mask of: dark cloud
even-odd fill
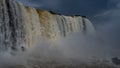
[[[99,12],[104,9],[107,8],[107,2],[108,0],[76,0],[76,1],[72,1],[72,0],[65,0],[65,1],[63,1],[63,3],[62,3],[62,7],[60,7],[62,10],[61,11],[62,13],[65,13],[65,14],[78,14],[78,15],[89,15],[90,16],[90,15],[93,15]],[[102,4],[102,5],[101,4]],[[63,8],[63,9],[62,8]]]
[[[45,9],[52,10],[52,11],[64,14],[71,15],[77,14],[78,15],[82,15],[91,16],[96,14],[104,10],[109,8],[114,7],[114,6],[113,2],[110,2],[109,4],[109,0],[73,0],[75,1],[71,0],[49,0],[51,1],[45,0],[25,0],[27,1],[21,0],[17,0],[20,1],[26,5],[32,6],[36,7],[40,9]]]

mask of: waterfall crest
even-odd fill
[[[36,38],[41,37],[45,37],[49,39],[50,40],[54,40],[59,38],[60,37],[65,37],[70,34],[75,32],[79,32],[93,35],[95,32],[94,28],[92,24],[87,18],[80,16],[69,16],[54,14],[48,11],[40,10],[30,7],[26,7],[18,3],[14,0],[0,0],[0,51],[7,50],[12,48],[12,49],[16,50],[16,48],[20,48],[24,45],[25,46],[30,46],[34,45],[34,42]]]

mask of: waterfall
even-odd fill
[[[18,3],[14,0],[0,0],[0,51],[10,50],[8,49],[16,50],[20,48],[24,48],[24,46],[26,46],[30,47],[30,46],[34,45],[35,39],[39,37],[45,37],[49,39],[50,40],[55,40],[61,37],[65,37],[75,32],[79,32],[87,34],[94,35],[95,31],[93,26],[91,22],[86,18],[82,16],[68,16],[56,14],[54,14],[48,11],[36,9],[31,7],[26,7]]]

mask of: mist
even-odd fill
[[[107,48],[107,45],[105,41],[95,37],[86,36],[78,32],[79,33],[73,33],[73,34],[68,36],[64,38],[62,38],[62,37],[54,41],[48,41],[47,39],[41,38],[36,39],[36,44],[34,45],[30,48],[29,48],[24,52],[13,52],[9,51],[5,53],[1,54],[1,63],[0,61],[1,67],[2,67],[6,66],[7,67],[14,65],[23,65],[29,67],[29,63],[32,63],[32,61],[39,61],[43,62],[54,61],[61,63],[72,62],[70,61],[74,62],[72,61],[78,62],[76,61],[83,62],[88,62],[94,60],[92,59],[103,60],[109,60],[110,62],[111,57],[111,53],[109,48]]]
[[[93,22],[95,26],[96,32],[95,36],[88,36],[84,35],[79,32],[74,33],[64,38],[62,37],[54,41],[49,41],[45,38],[37,38],[36,40],[36,44],[34,45],[29,49],[28,48],[26,52],[18,52],[12,53],[14,52],[9,51],[0,55],[1,56],[0,60],[0,65],[1,67],[14,65],[16,64],[27,65],[28,60],[34,60],[47,61],[51,61],[53,60],[61,62],[69,61],[72,59],[83,61],[88,61],[92,59],[94,57],[96,57],[96,59],[106,59],[110,60],[113,57],[120,57],[120,53],[119,55],[120,49],[120,41],[119,43],[120,37],[120,26],[119,28],[120,22],[120,13],[119,15],[120,9],[120,2],[118,1],[114,1],[115,5],[116,3],[116,8],[113,8],[100,13],[93,16],[94,20],[92,18],[92,22]],[[34,4],[31,4],[34,5],[36,7],[38,7],[38,5]],[[26,3],[31,5],[29,2],[26,2]],[[110,0],[110,2],[113,2],[113,0]],[[43,6],[41,5],[43,4],[39,5],[39,6]],[[12,55],[13,54],[15,55]]]
[[[104,38],[107,43],[108,43],[108,47],[107,48],[111,50],[109,50],[111,54],[111,56],[115,56],[119,55],[120,56],[119,52],[120,46],[119,47],[120,43],[119,41],[120,39],[120,35],[119,37],[120,33],[120,26],[119,28],[120,22],[120,18],[119,20],[120,16],[120,13],[119,15],[120,9],[119,7],[120,1],[116,0],[117,1],[110,0],[116,4],[116,7],[109,10],[104,11],[106,12],[101,12],[101,13],[96,15],[94,18],[96,19],[93,21],[97,23],[95,25],[96,29],[97,33],[98,31],[98,35],[99,35],[103,38]]]

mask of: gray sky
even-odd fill
[[[49,0],[51,1],[47,0],[18,0],[20,1],[26,5],[32,6],[42,9],[40,8],[45,9],[51,10],[55,12],[60,13],[71,15],[75,15],[73,14],[80,15],[91,16],[103,11],[107,9],[111,9],[111,8],[115,7],[115,4],[111,2],[109,1],[111,0],[73,0],[75,1],[71,0]]]

